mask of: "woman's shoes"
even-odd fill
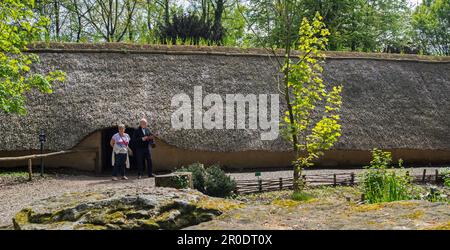
[[[117,177],[113,177],[112,180],[113,181],[118,181],[119,179]],[[120,179],[124,180],[128,180],[129,179],[125,176],[124,176]]]

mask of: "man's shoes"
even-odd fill
[[[156,177],[152,174],[148,175],[149,178],[154,177]]]
[[[129,179],[125,176],[123,176],[122,178],[123,180],[127,180]]]
[[[140,175],[139,174],[137,178],[140,179],[143,177]]]
[[[113,177],[112,180],[113,181],[117,181],[119,179],[117,177]]]

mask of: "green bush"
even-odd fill
[[[206,168],[200,163],[195,163],[188,166],[178,169],[177,172],[191,172],[192,174],[193,184],[194,188],[207,195],[218,197],[227,197],[232,195],[236,188],[236,182],[221,169],[218,165],[214,165]]]
[[[214,165],[207,168],[205,172],[206,172],[205,179],[205,194],[212,196],[219,197],[226,197],[231,196],[236,189],[236,183],[230,176],[226,175],[224,171],[217,165]]]
[[[441,173],[443,176],[444,185],[448,187],[450,187],[450,168],[446,168],[442,171],[441,172]]]
[[[373,159],[370,163],[370,166],[366,166],[367,171],[363,174],[362,183],[363,190],[365,201],[369,203],[390,202],[390,201],[407,200],[412,198],[412,193],[413,189],[411,183],[411,178],[404,172],[395,172],[392,165],[392,158],[391,153],[377,149],[373,149],[372,154]],[[402,161],[399,159],[399,167],[402,168]]]
[[[445,202],[450,203],[450,200],[447,195],[440,190],[436,187],[430,187],[429,192],[422,196],[421,198],[425,200],[427,200],[431,202]]]
[[[199,163],[194,163],[192,164],[181,168],[176,171],[179,172],[191,172],[192,174],[193,187],[203,193],[205,192],[205,176],[206,174],[205,169],[203,164]]]
[[[179,175],[180,176],[174,176],[171,181],[175,188],[180,189],[184,189],[189,188],[189,182],[187,177]]]

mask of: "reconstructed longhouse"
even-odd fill
[[[104,45],[60,44],[51,46],[37,45],[30,50],[38,54],[41,60],[34,70],[42,72],[59,69],[67,73],[65,82],[54,87],[54,93],[50,95],[35,93],[29,95],[27,104],[28,114],[24,116],[0,113],[0,128],[2,132],[0,147],[0,157],[26,155],[39,152],[39,134],[41,129],[45,130],[47,137],[45,144],[46,152],[66,150],[81,150],[77,152],[46,158],[44,163],[49,167],[72,167],[85,170],[98,171],[110,169],[110,152],[109,141],[119,122],[131,127],[136,127],[140,117],[148,117],[151,130],[157,135],[157,147],[152,150],[155,170],[166,170],[195,162],[210,164],[217,163],[230,168],[288,167],[292,159],[291,147],[281,136],[271,141],[261,141],[261,130],[243,129],[204,129],[174,130],[171,125],[171,116],[175,109],[171,104],[172,97],[180,92],[193,96],[194,86],[202,86],[203,94],[278,94],[278,88],[275,80],[278,70],[275,58],[262,49],[250,49],[147,46],[116,44]],[[370,150],[375,147],[391,151],[396,159],[402,158],[406,164],[441,164],[450,163],[450,58],[403,55],[392,55],[328,52],[325,66],[324,77],[327,82],[343,85],[342,138],[317,164],[322,166],[343,167],[354,165],[366,165],[370,160]],[[0,162],[1,167],[26,165],[26,161],[16,161]],[[285,107],[282,96],[280,96],[280,115]]]

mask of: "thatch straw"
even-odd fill
[[[60,45],[73,51],[39,51],[42,63],[35,70],[45,72],[59,68],[68,74],[65,84],[56,86],[53,95],[33,94],[29,96],[27,116],[0,114],[2,137],[0,150],[14,150],[39,149],[38,136],[41,127],[47,130],[47,150],[71,149],[84,138],[95,131],[114,126],[120,121],[128,126],[136,126],[141,117],[147,117],[152,130],[168,143],[181,148],[214,151],[234,151],[257,150],[287,151],[291,146],[281,138],[274,141],[260,141],[260,131],[250,130],[188,130],[174,131],[171,127],[170,118],[174,109],[170,107],[172,95],[184,92],[192,96],[194,85],[202,85],[204,94],[217,93],[223,96],[230,93],[255,94],[269,94],[278,93],[274,77],[278,71],[271,58],[263,56],[246,56],[242,54],[232,56],[210,53],[171,54],[167,53],[121,53],[117,51],[108,51],[109,47],[99,49],[104,51],[81,51],[87,48],[76,45]],[[420,62],[413,58],[386,60],[370,59],[371,54],[351,57],[329,58],[325,66],[325,79],[330,82],[344,85],[342,118],[343,136],[335,148],[367,150],[374,147],[416,149],[450,149],[450,62]],[[170,51],[178,49],[174,46],[163,50]],[[450,61],[446,57],[440,61]]]

